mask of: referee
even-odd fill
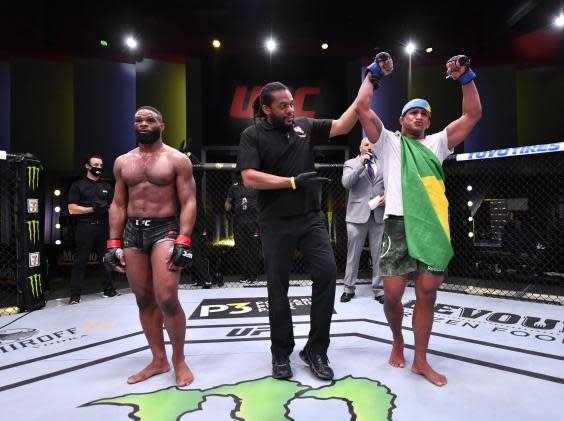
[[[309,266],[313,283],[309,339],[300,354],[300,358],[309,365],[313,373],[320,379],[329,380],[334,376],[327,357],[331,319],[334,304],[336,283],[336,265],[320,203],[321,188],[329,179],[317,176],[314,169],[314,145],[335,136],[347,134],[358,120],[353,107],[349,107],[337,120],[324,120],[308,118],[294,118],[294,100],[288,88],[280,82],[271,82],[264,86],[253,104],[255,123],[241,134],[238,163],[245,187],[258,189],[259,221],[268,287],[269,317],[271,335],[272,373],[274,378],[290,378],[292,374],[289,357],[295,345],[291,313],[288,298],[289,278],[294,250],[299,248]]]
[[[113,189],[109,184],[100,180],[103,167],[103,159],[97,155],[91,155],[85,162],[86,176],[71,185],[68,195],[68,209],[70,214],[76,218],[75,235],[76,254],[71,275],[69,304],[79,304],[81,295],[81,285],[83,281],[86,267],[89,259],[90,252],[95,248],[99,261],[99,266],[103,276],[102,284],[104,297],[113,297],[119,294],[112,285],[111,273],[107,271],[101,261],[106,249],[106,242],[109,233],[108,218],[108,210],[113,198]]]

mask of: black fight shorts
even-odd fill
[[[165,241],[174,241],[178,235],[179,225],[178,221],[176,217],[169,217],[165,218],[129,218],[124,231],[123,244],[124,248],[133,248],[138,249],[146,253],[150,253],[153,245]]]

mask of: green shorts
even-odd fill
[[[443,275],[444,271],[438,269],[428,265],[409,256],[405,233],[405,228],[403,216],[389,215],[385,222],[380,262],[380,276],[398,276],[407,274],[413,272],[426,272],[435,275]]]

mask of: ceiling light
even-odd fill
[[[327,43],[323,43],[321,46],[321,47],[323,50],[327,50],[328,48],[329,47]]]
[[[275,40],[271,38],[265,42],[265,46],[266,48],[269,52],[273,52],[277,48],[277,44]]]
[[[414,52],[415,52],[416,48],[415,44],[414,43],[410,41],[406,46],[405,49],[406,53],[410,55]]]
[[[428,49],[427,47],[425,51],[428,53],[430,53],[434,50],[433,49],[432,47],[428,47]]]
[[[132,50],[136,49],[138,46],[138,41],[132,36],[127,36],[124,41],[127,47]]]
[[[554,24],[559,27],[562,28],[564,25],[564,13],[561,12],[559,16],[554,19]]]
[[[212,46],[217,49],[218,48],[220,48],[221,44],[221,43],[218,39],[214,39],[212,42]]]

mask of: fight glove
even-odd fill
[[[177,268],[182,269],[192,266],[193,257],[193,253],[190,248],[191,242],[191,237],[183,235],[177,235],[174,246],[170,249],[171,258],[171,262],[172,266]]]
[[[451,78],[451,79],[459,81],[461,85],[465,85],[475,79],[477,75],[475,73],[469,66],[471,60],[467,56],[463,55],[457,55],[452,57],[447,61],[447,65],[452,62],[458,68],[465,67],[465,71],[461,75],[457,77],[452,75],[452,72],[447,75],[447,79]]]
[[[306,172],[290,178],[291,185],[293,190],[300,188],[306,188],[312,186],[316,186],[325,184],[330,182],[331,179],[324,177],[319,177],[316,172]]]
[[[374,61],[371,65],[366,68],[365,73],[365,77],[369,72],[371,73],[370,80],[374,87],[374,89],[378,89],[381,79],[385,76],[382,71],[380,64],[386,61],[392,57],[386,52],[379,52],[375,57]]]
[[[118,239],[111,239],[107,241],[107,250],[102,260],[105,267],[108,271],[117,271],[116,267],[117,268],[125,268],[121,261],[123,257],[122,241]]]

